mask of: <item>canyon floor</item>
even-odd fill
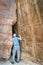
[[[21,60],[19,63],[16,63],[16,62],[13,64],[11,64],[11,61],[9,60],[7,61],[0,61],[0,65],[36,65],[40,65],[40,64],[32,62],[32,61],[25,62]]]

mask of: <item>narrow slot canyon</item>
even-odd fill
[[[20,34],[22,38],[21,42],[20,40],[21,55],[21,59],[26,60],[30,59],[34,61],[41,62],[43,62],[43,0],[15,0],[17,1],[13,0],[7,0],[9,1],[5,0],[0,0],[0,59],[4,59],[8,60],[10,58],[11,54],[12,43],[11,40],[14,33],[16,33],[18,37],[19,33]]]

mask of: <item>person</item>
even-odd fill
[[[16,35],[17,34],[14,34],[12,40],[13,44],[12,55],[12,59],[11,63],[14,64],[15,62],[15,57],[17,52],[17,57],[16,61],[19,62],[20,60],[20,49],[19,40],[21,40],[21,38],[20,34],[18,38]]]

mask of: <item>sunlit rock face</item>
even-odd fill
[[[20,34],[22,38],[21,45],[21,59],[25,60],[26,58],[26,61],[28,57],[28,59],[31,58],[33,59],[31,60],[35,59],[39,61],[43,61],[43,1],[41,0],[16,0],[16,2],[15,4],[15,0],[0,0],[0,58],[3,58],[8,59],[10,56],[12,44],[11,40],[12,36],[12,25],[15,24],[16,20],[17,22],[18,35],[19,34]],[[16,9],[17,9],[17,13],[16,14]],[[17,14],[17,19],[16,17]],[[16,7],[17,4],[17,8]]]
[[[11,53],[12,43],[11,38],[12,40],[12,26],[16,21],[16,5],[15,0],[0,0],[0,59],[4,58],[5,59],[9,59]]]
[[[15,12],[16,7],[15,0],[0,0],[0,16],[2,17],[11,18],[16,16],[14,10]],[[12,12],[13,12],[13,13],[12,14]]]
[[[34,58],[39,61],[43,61],[43,6],[42,2],[43,2],[42,0],[18,0],[18,6],[17,4],[18,8],[18,33],[21,34],[22,38],[21,45],[21,49],[22,53],[21,51],[21,57],[22,59],[26,59],[32,57],[34,57],[31,59],[35,59]]]

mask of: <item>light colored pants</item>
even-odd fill
[[[16,51],[17,53],[17,61],[21,60],[20,59],[20,46],[14,46],[12,52],[12,62],[15,62]]]

